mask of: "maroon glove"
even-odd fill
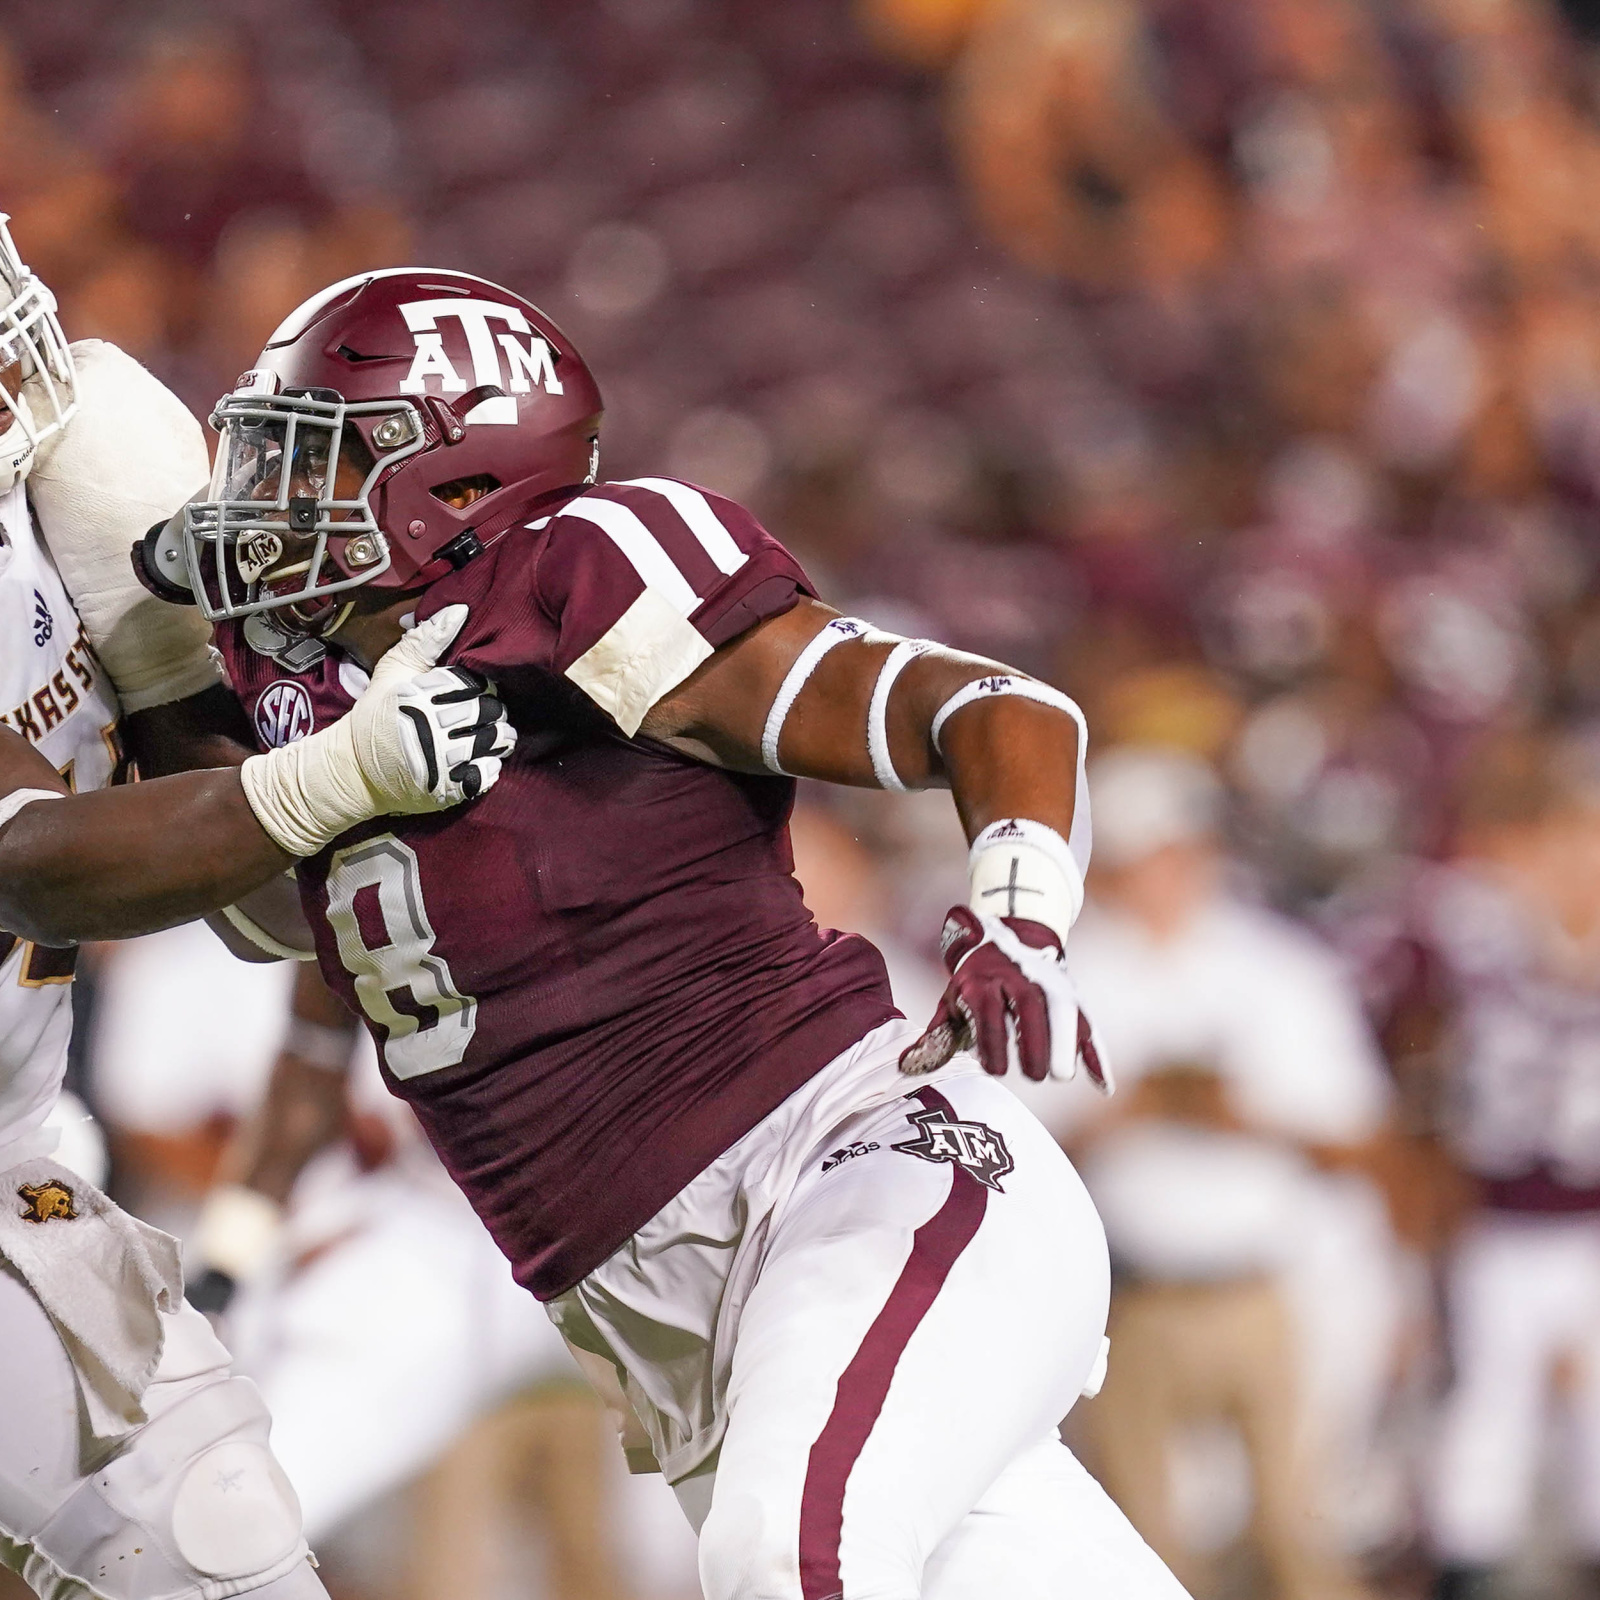
[[[901,1072],[917,1076],[937,1069],[962,1050],[974,1050],[986,1072],[1002,1077],[1015,1061],[1030,1080],[1073,1077],[1080,1061],[1094,1085],[1106,1094],[1113,1087],[1065,967],[1062,946],[1053,929],[1028,919],[987,917],[959,904],[948,913],[941,938],[941,954],[951,978],[928,1030],[900,1056]]]

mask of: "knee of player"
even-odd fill
[[[218,1443],[189,1461],[178,1483],[170,1512],[170,1533],[179,1556],[199,1573],[213,1579],[234,1580],[273,1571],[300,1549],[302,1532],[301,1511],[292,1486],[264,1442],[239,1438]]]
[[[773,1501],[719,1481],[710,1511],[699,1535],[699,1563],[702,1586],[707,1600],[801,1600],[798,1530],[794,1519],[783,1515]]]
[[[232,1594],[249,1592],[297,1573],[307,1555],[298,1499],[267,1445],[269,1418],[253,1383],[229,1377],[190,1393],[139,1429],[111,1462],[94,1474],[58,1512],[40,1540],[53,1564],[83,1575],[112,1600],[180,1588]]]

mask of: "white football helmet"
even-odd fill
[[[0,212],[0,408],[0,421],[6,424],[0,435],[0,493],[6,493],[28,473],[40,443],[60,431],[76,411],[75,371],[71,353],[56,314],[56,301],[50,290],[23,264],[8,230],[9,216]]]

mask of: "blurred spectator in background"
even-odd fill
[[[1559,1444],[1553,1500],[1590,1588],[1600,1587],[1600,753],[1593,744],[1534,733],[1502,739],[1484,753],[1470,775],[1456,860],[1430,883],[1420,909],[1447,1019],[1442,1043],[1447,1137],[1476,1186],[1477,1202],[1464,1221],[1447,1263],[1452,1386],[1444,1401],[1429,1503],[1432,1537],[1444,1570],[1438,1592],[1448,1600],[1484,1594],[1492,1572],[1526,1551],[1547,1456]]]
[[[1172,125],[1150,74],[1144,15],[1117,0],[1002,0],[977,16],[960,68],[953,135],[981,214],[998,239],[1022,262],[1089,290],[1112,291],[1136,284],[1163,296],[1180,294],[1221,259],[1230,219],[1220,178]]]
[[[182,1239],[191,1233],[195,1210],[239,1121],[253,1110],[265,1088],[277,1048],[293,977],[292,966],[252,964],[234,960],[202,922],[105,948],[99,971],[88,1052],[94,1107],[108,1128],[117,1185],[144,1215]]]
[[[1348,1497],[1365,1470],[1397,1333],[1393,1254],[1378,1194],[1355,1174],[1386,1131],[1388,1080],[1354,994],[1331,955],[1289,922],[1240,901],[1228,891],[1219,839],[1222,787],[1204,762],[1171,749],[1127,746],[1091,763],[1090,781],[1097,836],[1092,905],[1073,934],[1073,972],[1119,1079],[1118,1095],[1103,1112],[1072,1123],[1087,1101],[1057,1088],[1057,1116],[1105,1221],[1114,1264],[1109,1377],[1085,1417],[1107,1485],[1131,1518],[1198,1596],[1216,1591],[1175,1506],[1173,1462],[1185,1433],[1218,1420],[1237,1429],[1248,1455],[1253,1537],[1267,1566],[1272,1593],[1296,1600],[1355,1594],[1361,1589],[1338,1541],[1355,1533],[1318,1511],[1334,1495]],[[1330,1232],[1345,1248],[1318,1249]],[[1315,1259],[1325,1280],[1306,1277]]]
[[[221,1318],[240,1368],[260,1386],[273,1416],[275,1449],[300,1498],[310,1538],[322,1541],[350,1517],[427,1468],[480,1415],[534,1385],[581,1385],[581,1379],[541,1307],[513,1282],[507,1264],[443,1171],[407,1109],[383,1088],[370,1041],[309,965],[299,966],[289,1008],[234,1023],[252,1034],[285,1033],[263,1096],[227,1150],[192,1233],[186,1266],[191,1300]],[[563,1493],[551,1501],[549,1544],[558,1600],[613,1600],[619,1586],[606,1558],[604,1430],[592,1398],[585,1396],[565,1422]],[[463,1519],[435,1509],[430,1532],[458,1549],[458,1559],[485,1559],[482,1523],[497,1513],[491,1484],[479,1479],[483,1513],[470,1528],[450,1527]]]

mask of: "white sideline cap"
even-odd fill
[[[1157,745],[1129,745],[1111,750],[1088,764],[1088,780],[1094,824],[1095,863],[1114,869],[1128,865],[1170,844],[1211,837],[1218,830],[1224,794],[1219,780],[1209,764],[1186,752]]]

